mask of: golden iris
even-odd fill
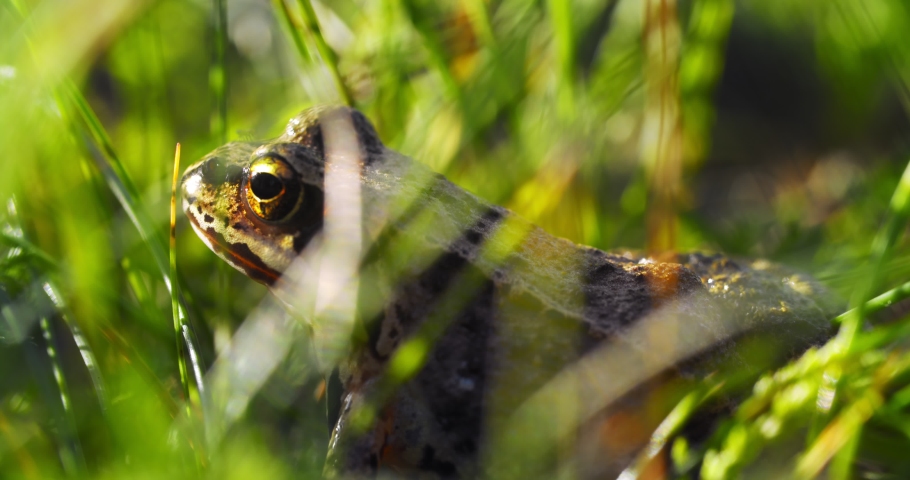
[[[284,159],[276,155],[267,155],[255,159],[250,166],[245,176],[243,189],[246,193],[246,199],[250,209],[255,215],[266,221],[278,221],[288,218],[298,210],[303,198],[303,191],[295,173]]]

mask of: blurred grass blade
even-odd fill
[[[77,416],[86,412],[77,411],[72,398],[63,362],[67,360],[58,333],[69,333],[80,350],[84,364],[91,378],[99,402],[104,405],[103,387],[93,354],[76,326],[69,323],[63,314],[65,307],[48,281],[40,280],[47,275],[43,268],[57,270],[55,262],[25,239],[19,220],[15,200],[9,199],[6,213],[3,217],[3,242],[8,247],[3,256],[7,262],[18,257],[25,259],[21,276],[0,281],[2,315],[12,328],[13,337],[4,334],[0,336],[4,343],[14,341],[19,337],[31,365],[37,384],[49,407],[54,427],[52,431],[57,438],[60,464],[68,475],[80,475],[86,472],[86,461],[76,422]],[[6,287],[17,288],[6,283],[23,283],[15,301],[6,295]],[[22,320],[31,316],[37,317],[37,327],[29,320]]]
[[[434,27],[426,23],[425,16],[420,14],[413,0],[402,0],[401,5],[405,14],[413,27],[422,39],[422,46],[428,54],[431,68],[438,74],[443,86],[444,98],[450,101],[454,101],[461,105],[463,101],[462,93],[455,76],[449,66],[444,50],[443,45],[437,36]]]
[[[862,425],[847,441],[845,445],[837,452],[832,460],[831,465],[828,471],[831,480],[850,480],[854,477],[853,473],[855,466],[856,453],[862,437]]]
[[[137,229],[151,251],[154,260],[169,292],[180,298],[179,286],[171,283],[169,263],[165,256],[161,241],[154,229],[151,221],[138,202],[139,194],[130,181],[102,125],[86,101],[72,83],[66,82],[63,89],[68,99],[76,109],[95,144],[103,153],[93,155],[96,164],[111,190]],[[183,344],[192,362],[196,362],[193,366],[194,381],[200,393],[204,390],[201,360],[197,346],[198,341],[187,321],[186,308],[181,297],[178,306],[178,318]],[[183,355],[183,349],[178,349],[178,361],[181,366],[181,380],[187,393],[191,389]],[[193,397],[187,395],[186,400],[193,403]],[[65,106],[61,105],[62,111],[67,112]]]
[[[683,146],[684,160],[689,164],[702,162],[709,151],[715,114],[711,99],[714,87],[723,72],[724,60],[724,51],[734,15],[735,5],[733,0],[701,0],[694,3],[686,34],[683,41],[679,67],[679,84],[684,141]]]
[[[86,464],[81,444],[78,437],[76,428],[75,413],[72,409],[73,405],[65,377],[60,362],[60,357],[57,346],[58,342],[50,325],[49,317],[42,317],[39,322],[42,335],[46,344],[46,352],[50,368],[52,372],[62,411],[63,422],[58,427],[63,433],[65,443],[60,455],[62,465],[69,476],[86,471]]]
[[[681,399],[664,420],[652,434],[648,444],[638,456],[633,464],[624,471],[620,477],[624,480],[630,480],[642,478],[648,478],[654,463],[660,462],[666,454],[665,450],[668,442],[674,440],[692,417],[704,403],[720,390],[723,384],[716,384],[711,387],[703,387],[691,392]]]
[[[227,9],[226,0],[213,0],[213,6],[215,31],[214,36],[215,43],[214,48],[214,59],[210,66],[209,75],[209,86],[214,96],[215,109],[212,113],[210,124],[211,133],[219,138],[219,144],[227,143],[227,133],[228,129],[227,118],[227,76],[226,53],[228,40],[227,23]]]
[[[101,155],[95,155],[96,163],[109,187],[150,249],[156,264],[163,277],[167,278],[168,269],[166,258],[157,234],[152,226],[152,222],[140,207],[136,199],[140,198],[138,191],[130,180],[129,176],[123,167],[104,128],[85,99],[74,85],[70,82],[65,82],[63,90],[68,99],[76,109],[95,145],[101,149]],[[74,119],[70,118],[71,123],[75,124]],[[166,285],[171,288],[170,281]]]
[[[908,163],[890,201],[886,219],[873,241],[869,269],[850,299],[853,313],[842,318],[842,326],[838,337],[846,350],[852,347],[853,340],[866,316],[865,305],[874,293],[882,276],[882,271],[889,258],[893,247],[905,228],[910,212],[910,163]],[[882,32],[881,16],[872,15],[867,2],[859,0],[837,0],[831,3],[837,13],[850,28],[853,42],[857,45],[871,45],[886,46],[885,38]],[[906,75],[910,60],[903,44],[899,48],[884,48],[882,57],[897,82],[905,110],[910,112],[910,81]],[[878,3],[876,8],[882,8],[884,4]]]
[[[273,4],[276,10],[280,12],[278,16],[287,32],[290,36],[299,55],[304,64],[308,64],[312,57],[307,48],[301,32],[297,27],[292,13],[284,0],[273,0]]]
[[[850,403],[825,429],[809,449],[803,453],[797,464],[794,475],[798,478],[816,478],[831,459],[852,442],[854,437],[858,437],[863,426],[883,403],[882,395],[880,391],[881,385],[872,385],[863,392],[862,396]],[[849,448],[844,453],[850,458],[855,451]],[[848,460],[841,459],[838,463],[853,463]],[[883,370],[887,365],[880,368]]]
[[[469,18],[473,25],[476,33],[486,47],[494,51],[497,49],[495,36],[488,11],[486,2],[483,0],[464,0],[464,8],[468,11]]]
[[[877,313],[886,309],[896,303],[906,299],[910,298],[910,281],[879,295],[874,298],[867,301],[863,306],[863,314],[867,316]],[[841,323],[858,314],[857,308],[853,308],[834,318],[834,323]]]
[[[33,244],[20,237],[5,231],[0,231],[0,244],[10,248],[16,248],[22,251],[16,255],[7,256],[6,258],[0,259],[0,267],[9,266],[9,262],[15,262],[20,261],[24,258],[28,258],[30,262],[35,262],[39,264],[42,269],[56,270],[58,266],[56,261]]]
[[[679,52],[681,39],[675,0],[646,0],[645,5],[645,29],[644,34],[646,95],[641,140],[641,157],[648,182],[649,194],[647,216],[648,251],[657,254],[674,251],[677,247],[679,224],[678,216],[680,201],[683,197],[682,170],[682,130],[678,89]]]
[[[326,42],[323,36],[314,10],[310,0],[298,0],[300,7],[303,20],[303,24],[309,33],[321,58],[328,69],[333,79],[342,102],[346,105],[353,105],[353,101],[350,93],[338,69],[338,58]]]
[[[867,315],[866,308],[866,303],[876,289],[881,278],[881,272],[890,255],[892,248],[903,233],[910,215],[910,163],[908,163],[891,198],[886,219],[873,240],[870,258],[870,266],[866,276],[857,287],[851,300],[852,314],[840,316],[842,326],[838,338],[844,349],[848,351],[852,348],[854,339]]]
[[[576,50],[572,20],[571,2],[567,0],[549,0],[550,18],[554,37],[556,62],[558,74],[557,83],[557,109],[561,117],[565,120],[570,120],[575,114],[574,98],[575,66],[575,54]]]
[[[96,396],[103,413],[105,412],[108,404],[108,400],[102,375],[95,355],[90,344],[78,325],[70,321],[67,315],[62,312],[66,312],[66,306],[56,288],[49,282],[43,283],[43,289],[46,295],[55,306],[58,312],[61,312],[61,318],[67,327],[78,349],[84,365],[89,373]]]

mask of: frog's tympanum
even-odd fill
[[[183,206],[195,231],[215,253],[248,276],[288,295],[290,271],[297,259],[343,240],[356,239],[355,279],[339,290],[356,289],[354,319],[343,354],[333,360],[342,387],[331,395],[336,405],[326,476],[362,477],[385,474],[421,477],[553,478],[554,474],[585,478],[614,478],[638,455],[662,420],[686,391],[721,377],[745,390],[758,369],[777,365],[829,337],[833,303],[816,282],[765,261],[736,260],[720,255],[682,254],[658,261],[631,253],[611,254],[551,236],[504,208],[488,204],[411,159],[384,147],[368,119],[353,109],[332,107],[307,110],[291,120],[282,136],[268,143],[228,143],[188,169],[182,180]],[[356,223],[353,236],[331,238],[327,232],[331,220]],[[333,171],[353,168],[353,185],[328,181]],[[736,394],[722,395],[705,417],[728,408]],[[302,277],[323,274],[334,267],[324,256],[317,269],[303,270]],[[310,317],[317,342],[326,323]],[[343,216],[352,202],[356,215]],[[355,192],[346,198],[332,189]],[[697,437],[702,420],[689,433]]]

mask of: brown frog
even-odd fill
[[[370,476],[386,473],[425,477],[543,478],[567,470],[582,478],[616,477],[630,463],[677,400],[720,370],[751,376],[827,339],[836,306],[818,283],[763,260],[745,261],[701,253],[682,254],[666,263],[633,253],[611,254],[554,237],[503,208],[486,203],[413,160],[386,148],[363,114],[345,107],[308,109],[290,121],[282,137],[267,143],[228,143],[189,168],[182,179],[183,207],[197,233],[216,254],[251,278],[267,285],[312,326],[316,342],[327,346],[320,358],[337,369],[341,391],[329,391],[337,405],[325,475]]]

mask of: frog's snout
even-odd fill
[[[202,186],[202,176],[199,170],[199,162],[189,167],[184,173],[181,180],[181,192],[185,208],[195,203]]]

